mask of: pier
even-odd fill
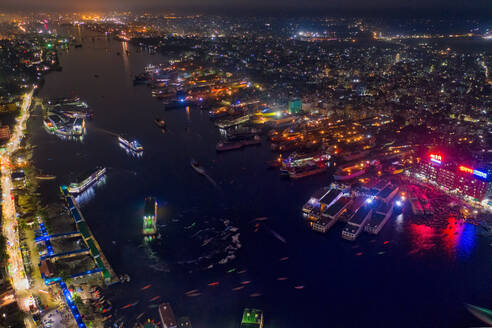
[[[104,255],[98,243],[86,222],[74,198],[70,194],[66,186],[61,186],[60,189],[66,201],[67,206],[76,225],[79,232],[87,246],[87,249],[77,251],[84,251],[90,254],[99,269],[106,284],[109,285],[119,282],[118,277]],[[71,254],[53,254],[60,256],[68,256]],[[72,251],[67,253],[73,253]]]

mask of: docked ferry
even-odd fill
[[[293,179],[297,179],[322,173],[326,171],[328,167],[323,163],[318,163],[310,162],[312,163],[307,163],[307,165],[302,166],[293,168],[288,171],[289,177]]]
[[[341,181],[350,180],[360,176],[366,173],[368,168],[368,165],[364,163],[360,163],[353,165],[339,168],[335,173],[334,175],[334,179],[337,180]]]
[[[79,194],[81,193],[102,177],[103,177],[106,172],[106,168],[102,167],[98,167],[92,174],[89,172],[86,174],[82,175],[78,178],[76,182],[70,184],[67,188],[68,192],[72,194]]]
[[[152,240],[155,235],[156,235],[157,231],[157,225],[156,223],[158,206],[155,197],[146,197],[145,200],[144,211],[142,232],[146,240]]]
[[[368,221],[364,228],[366,232],[374,234],[378,234],[382,228],[387,222],[393,213],[393,208],[394,204],[392,202],[388,204],[383,202],[381,202],[373,212],[371,217]]]
[[[250,116],[251,115],[248,114],[244,115],[229,119],[216,122],[216,126],[222,129],[224,129],[239,125],[247,122],[250,120]]]
[[[60,105],[69,105],[76,104],[80,102],[80,98],[76,96],[72,97],[67,97],[55,98],[48,100],[48,104],[51,105],[55,106]]]
[[[118,136],[118,140],[121,146],[122,146],[127,149],[136,153],[140,153],[143,152],[144,149],[142,145],[136,140],[135,139],[132,141],[127,140],[126,138],[122,136]]]

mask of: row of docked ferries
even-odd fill
[[[388,181],[381,181],[371,188],[354,190],[349,186],[340,184],[333,184],[329,187],[323,188],[315,192],[308,201],[302,208],[303,215],[311,228],[315,231],[325,233],[338,221],[346,222],[346,225],[342,231],[342,238],[349,240],[354,240],[364,231],[373,234],[378,234],[392,216],[395,202],[394,198],[398,195],[399,188]],[[401,205],[401,201],[397,203]]]

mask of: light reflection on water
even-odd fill
[[[96,189],[102,188],[106,183],[106,175],[103,175],[102,177],[87,189],[83,192],[75,197],[75,199],[78,204],[78,205],[82,206],[86,204],[92,200],[96,195]]]
[[[449,217],[445,229],[435,228],[422,224],[417,224],[411,223],[408,230],[410,235],[411,245],[412,248],[408,255],[426,255],[427,253],[440,251],[448,256],[449,259],[454,260],[458,258],[464,259],[470,256],[474,247],[476,235],[475,230],[475,226],[460,221],[453,217]]]

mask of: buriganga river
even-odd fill
[[[447,234],[413,222],[411,217],[393,217],[377,237],[363,233],[354,244],[341,238],[341,222],[324,235],[308,230],[301,216],[301,207],[314,191],[332,182],[329,173],[295,181],[281,179],[277,170],[266,170],[265,161],[273,157],[265,140],[261,146],[220,154],[215,151],[218,132],[205,111],[193,108],[164,111],[164,106],[151,96],[150,88],[132,85],[132,78],[147,65],[165,62],[166,57],[138,52],[127,44],[104,38],[87,39],[82,47],[59,54],[63,71],[49,74],[39,93],[40,97],[80,96],[95,112],[95,119],[87,123],[87,134],[83,142],[62,140],[45,132],[38,108],[29,122],[33,142],[37,147],[34,154],[35,166],[58,177],[56,181],[43,183],[42,191],[48,202],[59,198],[58,186],[73,181],[78,175],[99,165],[108,167],[105,183],[97,186],[80,201],[82,212],[116,273],[130,275],[131,282],[111,286],[105,294],[113,302],[114,318],[123,318],[130,327],[138,317],[159,320],[155,303],[170,302],[177,317],[188,316],[195,328],[239,327],[243,307],[264,309],[266,327],[460,327],[481,325],[465,308],[466,303],[484,306],[491,306],[492,284],[491,238],[478,227],[451,223]],[[161,239],[150,246],[146,245],[141,234],[144,199],[154,195],[159,201],[159,226]],[[120,132],[138,139],[146,149],[141,159],[132,158],[119,147],[116,136]],[[190,166],[190,157],[199,161],[213,181],[197,174]],[[168,130],[164,135],[154,124],[154,117],[166,119]],[[257,232],[253,219],[267,216],[267,221],[260,221]],[[120,309],[133,302],[132,308]]]

